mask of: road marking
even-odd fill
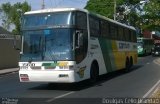
[[[144,98],[148,97],[149,94],[160,84],[160,79],[150,90],[142,97]]]
[[[49,102],[47,103],[54,101],[55,99],[62,98],[63,97],[71,94],[75,92],[74,91],[61,95],[58,96],[50,99],[45,102]]]
[[[159,59],[158,61],[157,59],[153,61],[155,64],[160,65]]]
[[[159,59],[155,59],[153,62],[156,64],[160,65],[160,59],[158,58]]]

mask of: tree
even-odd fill
[[[26,1],[22,3],[18,2],[16,4],[12,5],[8,2],[9,3],[2,4],[0,8],[1,12],[2,18],[1,18],[3,23],[2,24],[3,27],[8,30],[10,29],[11,25],[13,26],[14,24],[15,28],[15,29],[12,30],[13,34],[20,34],[20,30],[21,24],[20,22],[22,14],[26,12],[31,10],[31,8],[27,2]]]
[[[113,19],[114,15],[114,0],[90,0],[86,3],[88,4],[85,6],[85,10],[86,9],[92,12],[100,14],[109,18]],[[124,2],[124,0],[116,0],[116,4],[118,5],[122,5]]]
[[[144,8],[145,12],[145,15],[142,17],[144,18],[142,22],[143,26],[142,28],[152,30],[159,30],[160,32],[160,0],[150,0],[150,2],[146,4]]]
[[[124,13],[126,16],[126,20],[128,23],[128,25],[131,25],[135,27],[140,28],[141,14],[141,12],[143,8],[143,6],[140,2],[140,0],[128,0],[128,2],[127,2],[122,6],[126,6],[123,8],[125,8]]]
[[[9,18],[10,18],[11,11],[10,13],[11,8],[11,4],[9,2],[5,4],[3,4],[0,8],[2,17],[1,15],[2,25],[7,31],[10,27],[11,21]]]
[[[109,18],[113,19],[114,13],[114,2],[116,1],[117,8],[116,9],[116,20],[123,23],[129,24],[135,26],[136,26],[137,20],[138,22],[139,17],[135,10],[135,6],[141,1],[139,0],[89,0],[87,3],[86,7],[84,8],[86,9],[93,12],[100,14]]]

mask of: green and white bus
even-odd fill
[[[120,23],[102,16],[88,12],[87,10],[72,8],[57,8],[55,9],[48,9],[26,12],[23,17],[22,24],[22,42],[21,55],[19,65],[19,77],[21,82],[34,82],[69,83],[78,82],[86,79],[90,79],[91,81],[95,81],[99,75],[105,74],[111,72],[125,68],[128,69],[137,62],[137,47],[136,32],[134,28]]]
[[[154,43],[154,40],[149,38],[138,37],[137,40],[137,47],[138,55],[146,55],[151,54]]]

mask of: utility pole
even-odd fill
[[[116,20],[116,7],[117,3],[116,5],[116,0],[114,0],[114,20]]]
[[[46,8],[45,7],[45,5],[44,0],[42,0],[41,10],[42,9]]]

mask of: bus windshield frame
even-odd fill
[[[23,40],[22,47],[22,52],[20,60],[21,62],[30,61],[56,61],[63,60],[65,61],[74,60],[73,47],[73,35],[75,31],[74,27],[73,26],[75,23],[75,16],[74,12],[69,11],[67,12],[57,12],[49,13],[29,14],[25,14],[23,18],[22,31]]]

